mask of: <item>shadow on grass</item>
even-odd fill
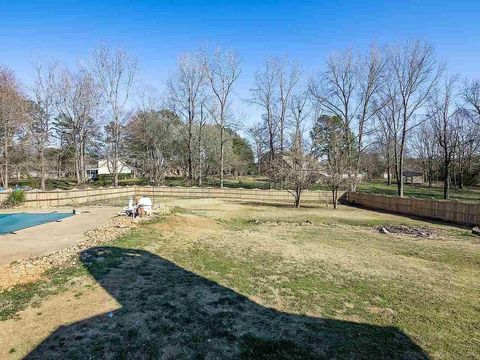
[[[58,329],[25,358],[32,359],[173,359],[181,358],[212,359],[288,359],[353,358],[426,359],[427,355],[406,335],[396,328],[379,326],[290,314],[264,307],[229,289],[184,269],[147,251],[112,247],[96,247],[81,253],[82,262],[102,287],[121,304],[121,308],[111,313],[99,315]]]

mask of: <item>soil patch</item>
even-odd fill
[[[416,227],[412,227],[404,225],[391,225],[387,226],[382,226],[378,227],[378,231],[383,234],[389,235],[390,234],[404,235],[416,237],[427,238],[434,238],[438,236],[437,232],[431,229],[427,228]]]

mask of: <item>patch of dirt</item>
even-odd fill
[[[368,310],[369,312],[376,315],[379,315],[386,318],[393,318],[396,314],[394,310],[390,308],[383,308],[375,306],[372,306],[368,308]]]
[[[380,233],[387,235],[393,234],[402,235],[425,238],[436,238],[439,234],[433,230],[428,228],[412,227],[404,225],[390,225],[388,226],[381,226],[377,228]]]
[[[257,225],[279,226],[303,226],[314,225],[312,221],[308,219],[304,221],[296,222],[289,221],[273,220],[260,220],[256,218],[252,219],[247,220],[248,224]]]
[[[192,237],[200,235],[212,230],[218,230],[222,227],[215,220],[202,216],[191,214],[177,214],[170,217],[165,221],[158,223],[154,225],[155,229],[161,231],[164,235],[168,237],[173,235],[173,233],[180,233]]]

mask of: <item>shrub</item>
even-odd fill
[[[6,207],[10,207],[17,206],[21,204],[25,201],[25,192],[21,189],[14,189],[8,196],[4,204]]]

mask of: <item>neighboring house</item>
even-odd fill
[[[403,174],[404,182],[404,183],[409,184],[423,184],[424,182],[424,176],[423,172],[416,171],[412,170],[404,170]]]
[[[293,158],[287,153],[283,154],[278,154],[276,155],[276,159],[281,159],[285,166],[292,167],[293,165]],[[320,176],[326,177],[330,177],[329,173],[328,172],[325,167],[319,159],[319,165],[317,171]],[[261,158],[261,162],[262,166],[269,163],[269,153],[267,153]],[[367,173],[360,173],[356,175],[358,179],[363,180],[367,178]],[[353,174],[344,173],[341,175],[343,179],[348,179],[349,177],[353,177]]]
[[[424,182],[424,176],[423,172],[416,171],[412,170],[404,170],[403,179],[404,177],[404,183],[409,184],[423,184]],[[384,172],[383,177],[384,179],[388,179],[388,175],[387,172]],[[394,180],[395,176],[394,172],[391,174],[392,180]]]
[[[182,167],[175,165],[169,165],[166,170],[165,172],[165,176],[170,177],[177,177],[184,176],[184,171]]]
[[[104,159],[98,161],[96,165],[90,165],[86,167],[86,173],[88,178],[93,179],[98,179],[102,175],[113,175],[112,166],[109,166],[108,161]],[[130,174],[133,178],[134,170],[123,162],[119,160],[119,165],[118,174]]]

